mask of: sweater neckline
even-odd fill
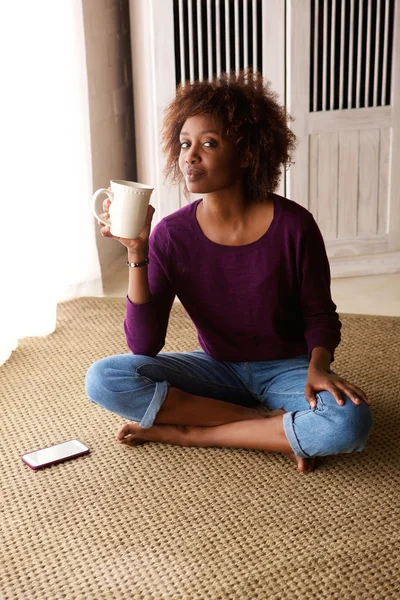
[[[196,216],[197,208],[200,202],[202,202],[203,198],[196,200],[192,203],[192,218],[194,222],[194,226],[200,237],[207,243],[214,246],[222,248],[232,248],[236,249],[241,248],[249,248],[263,243],[268,236],[272,234],[276,226],[280,210],[280,204],[277,200],[275,194],[271,193],[272,201],[273,199],[274,213],[273,218],[268,228],[261,237],[254,241],[247,244],[237,245],[228,245],[215,242],[206,236],[201,228]]]

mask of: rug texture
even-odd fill
[[[85,373],[90,364],[101,357],[128,351],[123,332],[125,299],[83,298],[60,304],[56,333],[44,338],[26,338],[0,371],[0,538],[0,599],[5,600],[257,600],[398,600],[400,596],[400,459],[399,442],[400,416],[400,318],[342,315],[343,339],[333,366],[336,372],[365,389],[373,403],[375,425],[365,452],[328,458],[313,474],[300,474],[291,460],[277,454],[237,449],[191,448],[149,443],[134,448],[115,444],[114,437],[124,420],[87,401],[84,386]],[[90,447],[90,455],[35,472],[21,462],[21,454],[76,437]],[[164,351],[183,351],[199,348],[195,330],[180,304],[174,304]]]

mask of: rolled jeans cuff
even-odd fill
[[[295,455],[302,458],[309,458],[309,456],[304,452],[300,446],[296,435],[294,429],[293,418],[294,412],[286,412],[283,417],[283,425],[285,434],[292,449]]]
[[[150,428],[153,424],[157,414],[167,395],[170,386],[168,382],[163,381],[161,382],[155,382],[155,390],[154,395],[142,419],[139,424],[141,428]]]

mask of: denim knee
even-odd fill
[[[365,446],[373,425],[373,416],[371,408],[364,402],[359,405],[355,405],[347,396],[344,398],[345,404],[342,406],[338,405],[335,398],[327,391],[321,391],[317,395],[322,406],[322,414],[329,423],[330,431],[329,440],[335,440],[334,443],[328,441],[329,448],[325,448],[324,454],[334,454],[347,453],[364,450]]]
[[[85,387],[88,398],[95,403],[101,404],[101,400],[108,391],[106,383],[107,378],[106,371],[111,361],[112,357],[107,357],[97,361],[91,365],[87,371],[85,379]]]
[[[316,394],[317,398],[317,408],[285,413],[283,420],[284,429],[289,442],[295,454],[303,458],[354,452],[363,450],[373,425],[373,418],[371,409],[367,404],[355,405],[349,398],[345,396],[345,405],[339,406],[332,394],[327,391],[323,391]]]
[[[90,366],[86,374],[85,383],[86,392],[89,399],[97,404],[108,407],[108,403],[114,401],[115,396],[136,387],[133,383],[135,379],[136,367],[140,362],[141,356],[135,357],[132,355],[112,355],[97,361]]]
[[[99,360],[90,366],[86,374],[86,392],[89,399],[98,405],[124,418],[139,422],[142,428],[151,427],[162,404],[167,396],[169,385],[166,381],[154,381],[142,375],[138,371],[141,364],[150,361],[149,357],[137,356],[127,354],[107,357]]]

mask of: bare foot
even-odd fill
[[[297,456],[293,453],[287,455],[291,460],[297,463],[299,473],[300,472],[311,472],[315,470],[322,461],[324,458],[319,456],[311,458],[302,458]]]
[[[317,466],[320,462],[320,457],[310,458],[306,459],[295,455],[294,452],[286,455],[292,460],[297,463],[299,473],[300,472],[312,472]],[[287,411],[280,409],[271,411],[267,412],[265,416],[267,417],[271,417],[283,414]]]
[[[117,443],[123,444],[134,445],[139,445],[143,444],[147,441],[140,432],[143,432],[143,428],[140,427],[138,423],[130,423],[122,426],[118,432],[116,438]]]
[[[157,424],[145,429],[140,427],[137,422],[132,422],[122,426],[117,435],[116,439],[117,443],[129,444],[135,446],[151,441],[169,444],[174,444],[183,446],[187,445],[187,436],[191,426],[181,425]]]
[[[162,425],[162,430],[158,427],[154,425],[148,429],[141,428],[137,422],[131,422],[122,426],[118,432],[116,438],[117,443],[130,445],[134,446],[143,444],[149,441],[158,441],[156,433],[161,431],[164,433],[163,438],[168,431],[173,433],[174,439],[178,433],[183,435],[185,431],[189,431],[189,426],[180,425]],[[264,418],[271,418],[279,415],[284,414],[285,410],[279,409],[275,410],[261,409],[260,412]],[[163,440],[159,440],[169,442],[167,439]]]
[[[117,443],[134,446],[143,444],[149,441],[153,441],[170,444],[202,446],[202,443],[194,443],[194,441],[188,443],[188,435],[190,431],[208,429],[210,428],[184,426],[182,425],[154,425],[150,428],[144,429],[136,422],[132,422],[123,425],[118,432],[116,438]],[[307,459],[296,456],[292,451],[285,454],[293,461],[297,463],[299,472],[312,472],[320,461],[321,457],[309,458]],[[269,412],[267,416],[276,416],[285,412],[279,408],[278,410]]]
[[[314,458],[307,459],[299,457],[294,454],[289,454],[291,455],[288,455],[290,459],[297,463],[299,473],[300,472],[311,472],[313,471],[315,466],[315,462]]]

